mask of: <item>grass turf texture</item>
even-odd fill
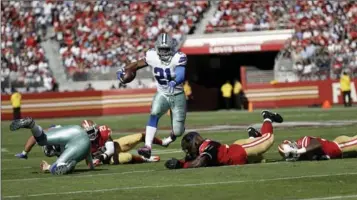
[[[43,199],[47,198],[54,199],[193,199],[289,199],[301,199],[323,197],[346,199],[357,199],[357,173],[356,169],[357,159],[350,159],[313,162],[297,162],[293,163],[277,162],[280,158],[276,148],[279,142],[285,139],[295,139],[306,135],[321,136],[328,139],[332,139],[342,134],[351,135],[356,135],[357,124],[346,126],[320,127],[301,127],[275,128],[275,145],[265,155],[268,163],[248,165],[180,170],[165,170],[164,161],[172,157],[180,158],[184,155],[180,151],[180,139],[165,149],[154,145],[154,153],[161,156],[162,161],[158,163],[111,166],[103,166],[92,172],[87,171],[83,162],[78,165],[74,174],[60,177],[39,173],[39,165],[41,160],[54,161],[54,159],[45,157],[40,148],[36,146],[30,154],[28,160],[18,160],[13,154],[23,151],[23,146],[30,134],[25,129],[10,134],[9,127],[9,122],[1,122],[2,136],[2,159],[1,163],[2,183],[2,199]],[[210,112],[188,113],[187,122],[187,128],[204,127],[215,125],[246,125],[263,122],[258,111],[252,113],[242,112],[218,111],[220,112]],[[286,122],[299,121],[356,120],[357,108],[334,108],[330,110],[312,109],[287,109],[273,110],[282,114]],[[118,133],[128,132],[143,131],[147,120],[147,115],[132,115],[130,116],[118,116],[96,117],[92,118],[99,124],[105,124],[111,127],[114,133],[113,139],[125,135]],[[248,137],[245,129],[235,131],[224,131],[202,132],[203,136],[229,144],[238,139]],[[51,124],[79,124],[82,118],[65,118],[67,119],[37,120],[40,125],[47,127]],[[164,116],[160,122],[160,127],[169,127],[169,116]]]

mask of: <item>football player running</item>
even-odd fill
[[[129,83],[125,79],[126,71],[132,71],[136,72],[136,70],[149,66],[151,67],[154,76],[156,80],[157,90],[152,102],[150,115],[146,127],[145,146],[139,149],[138,153],[146,158],[150,158],[153,141],[157,130],[159,120],[169,109],[171,113],[171,121],[172,131],[169,137],[163,140],[164,145],[167,146],[176,139],[176,137],[181,136],[185,131],[186,107],[186,101],[183,88],[183,84],[185,79],[185,67],[187,62],[187,58],[185,54],[175,50],[177,46],[175,40],[173,40],[171,36],[166,33],[162,33],[158,37],[155,43],[155,48],[147,51],[145,58],[130,64],[123,68],[118,70],[117,76],[122,84]]]
[[[357,136],[351,137],[343,135],[336,138],[332,141],[318,137],[308,136],[303,137],[295,141],[284,140],[278,147],[278,150],[281,156],[287,161],[310,160],[326,160],[339,158],[356,157],[357,155]]]
[[[61,175],[71,173],[74,169],[77,163],[83,160],[86,160],[87,164],[90,169],[94,169],[92,158],[90,151],[90,141],[87,134],[81,127],[77,125],[73,125],[65,126],[57,128],[49,129],[46,134],[44,132],[41,126],[37,125],[33,119],[29,117],[17,120],[14,120],[10,125],[10,130],[13,131],[23,128],[30,129],[33,136],[35,140],[40,146],[53,145],[60,145],[65,147],[63,151],[55,162],[51,165],[46,162],[47,161],[42,161],[40,167],[43,172],[49,172],[55,175]]]
[[[149,158],[145,158],[145,157],[128,153],[128,151],[132,150],[135,146],[141,142],[144,142],[145,134],[139,133],[126,136],[113,140],[111,136],[112,132],[108,126],[104,125],[98,126],[94,121],[90,120],[82,120],[81,126],[87,133],[90,139],[91,143],[91,152],[94,159],[93,163],[97,166],[101,164],[122,164],[135,163],[154,162],[158,162],[161,158],[158,156],[152,156]],[[154,138],[154,144],[162,145],[162,141],[158,138]]]
[[[262,161],[263,157],[262,155],[272,146],[274,141],[273,129],[272,122],[282,123],[283,119],[279,114],[268,111],[264,111],[261,113],[264,121],[260,132],[251,127],[248,128],[248,133],[250,138],[238,140],[230,145],[220,143],[209,139],[204,139],[198,132],[190,132],[183,137],[181,143],[182,150],[187,154],[184,160],[178,160],[174,158],[167,161],[164,165],[169,169],[191,168],[211,166],[234,165],[240,165]]]

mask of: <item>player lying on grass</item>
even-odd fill
[[[113,140],[111,136],[112,131],[108,126],[104,125],[98,126],[94,121],[90,120],[84,120],[81,124],[82,128],[86,131],[91,141],[91,152],[94,159],[94,163],[96,166],[102,164],[122,164],[135,163],[154,162],[158,162],[161,158],[158,156],[151,156],[149,159],[139,155],[134,155],[127,152],[134,148],[138,143],[144,142],[145,134],[141,133],[129,135]],[[154,137],[154,143],[159,145],[164,146],[161,139]]]
[[[186,100],[183,88],[183,84],[185,80],[185,69],[187,61],[187,57],[183,52],[176,51],[177,43],[168,33],[162,33],[157,38],[155,44],[155,48],[148,50],[144,58],[136,62],[131,63],[124,68],[117,71],[117,76],[121,83],[130,83],[135,77],[136,71],[149,65],[152,70],[153,75],[156,79],[157,91],[152,101],[151,109],[149,119],[146,127],[145,146],[140,148],[137,153],[150,159],[153,140],[157,131],[159,119],[170,109],[170,113],[172,130],[170,137],[164,139],[165,143],[170,143],[183,134],[185,130],[186,108]]]
[[[28,155],[31,151],[33,147],[36,143],[36,138],[35,140],[34,136],[30,136],[26,142],[24,148],[24,150],[20,153],[16,154],[15,156],[21,159],[27,159],[28,157]],[[51,155],[48,157],[51,157],[55,155],[59,156],[59,155],[61,152],[61,147],[57,145],[45,145],[44,147],[43,145],[43,150],[46,156],[48,156],[46,152],[50,152],[51,150]],[[59,125],[51,125],[48,130],[49,130],[53,128],[57,128],[62,127]]]
[[[99,126],[91,120],[82,120],[81,126],[87,133],[91,141],[91,152],[94,159],[93,162],[95,166],[103,163],[109,164],[109,160],[113,159],[114,153],[120,155],[117,163],[123,164],[128,163],[156,162],[160,160],[160,156],[153,156],[148,159],[141,156],[131,154],[126,152],[134,148],[138,143],[143,142],[145,138],[145,134],[142,133],[130,135],[114,140],[111,137],[111,129],[105,125]],[[32,136],[26,141],[24,152],[14,155],[19,158],[28,159],[28,154],[36,143],[34,136]],[[46,156],[52,157],[53,156],[59,156],[61,153],[61,147],[53,145],[48,145],[43,147],[43,150]],[[154,137],[154,144],[165,146],[161,140],[161,139]],[[56,125],[58,128],[61,125]],[[54,127],[55,125],[53,125],[50,128]],[[114,161],[110,162],[114,164]]]
[[[279,153],[286,161],[309,160],[326,160],[339,158],[356,157],[357,155],[357,135],[353,137],[345,136],[344,135],[336,138],[332,141],[325,139],[317,137],[307,136],[301,138],[296,141],[283,140],[283,143],[278,146]]]
[[[174,158],[167,161],[164,165],[169,169],[191,168],[211,166],[234,165],[241,165],[257,161],[262,159],[262,155],[271,147],[274,141],[273,129],[272,122],[282,123],[283,119],[279,114],[268,111],[262,111],[261,114],[264,120],[260,133],[251,127],[247,128],[251,138],[238,140],[230,145],[224,144],[208,139],[204,139],[201,135],[196,132],[191,132],[185,135],[182,140],[181,143],[182,150],[187,154],[184,160],[178,160]]]
[[[42,161],[40,166],[42,171],[57,175],[61,175],[71,173],[74,169],[77,163],[85,159],[90,169],[94,169],[92,158],[90,151],[90,141],[87,134],[80,126],[76,125],[64,126],[62,127],[49,129],[45,134],[41,126],[37,125],[33,119],[29,117],[25,118],[13,121],[10,125],[10,130],[13,131],[23,128],[30,129],[33,136],[35,140],[40,146],[53,145],[57,145],[64,146],[64,148],[57,160],[50,166],[46,161]]]

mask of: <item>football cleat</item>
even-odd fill
[[[170,136],[166,138],[165,137],[162,141],[162,145],[160,146],[167,147],[171,144],[171,143],[175,141],[177,137],[172,133],[174,132],[171,132]]]
[[[28,156],[21,153],[19,153],[15,155],[17,158],[24,159],[28,159]]]
[[[138,150],[138,154],[148,159],[151,157],[151,147],[144,146],[144,147],[139,148]]]
[[[24,128],[31,129],[35,124],[34,120],[30,117],[26,117],[26,118],[15,120],[10,124],[10,130],[13,131],[17,130],[21,128]]]
[[[262,117],[265,119],[270,119],[272,122],[281,123],[283,122],[283,119],[281,115],[277,113],[273,113],[267,110],[265,110],[261,112]]]
[[[247,129],[248,133],[248,136],[251,137],[256,138],[257,137],[261,137],[262,135],[259,131],[252,127],[248,127]]]

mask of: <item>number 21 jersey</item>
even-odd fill
[[[171,80],[175,80],[175,68],[178,66],[185,67],[187,62],[187,58],[185,53],[180,52],[176,52],[172,58],[168,61],[167,62],[161,61],[155,49],[151,49],[146,52],[145,60],[148,65],[152,68],[152,72],[156,82],[158,92],[162,93],[166,95],[169,95],[169,91],[168,84]],[[183,84],[182,84],[175,86],[174,94],[178,94],[183,92]]]

